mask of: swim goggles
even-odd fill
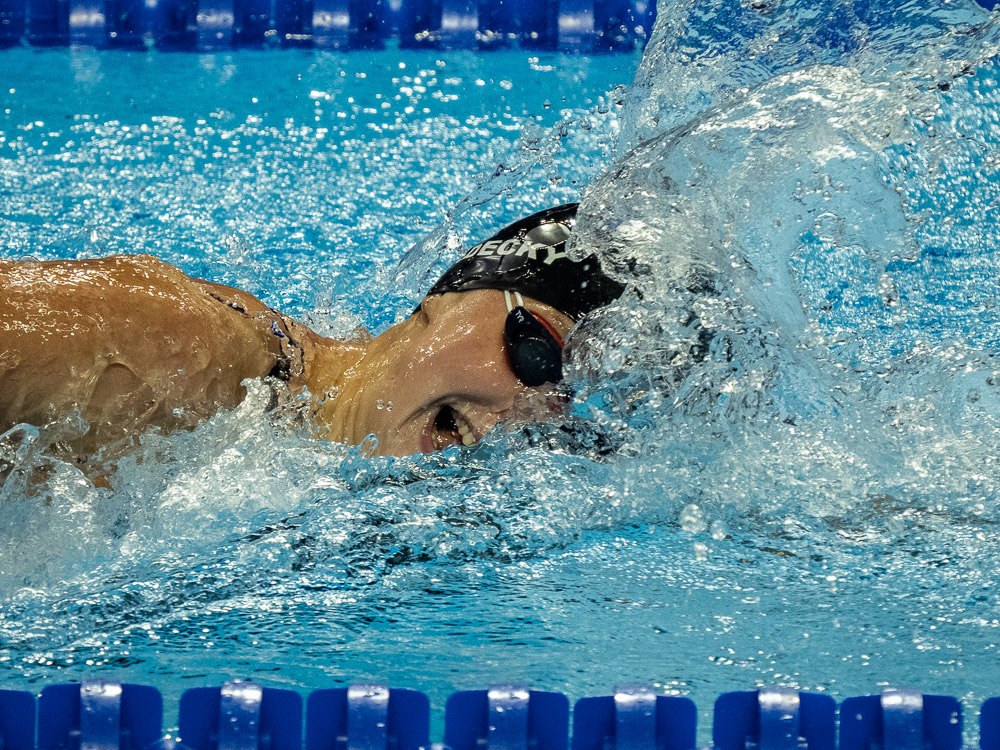
[[[558,383],[562,377],[562,343],[550,329],[524,307],[524,300],[518,292],[513,293],[517,305],[513,305],[511,292],[504,290],[505,299],[508,312],[504,328],[504,344],[509,363],[516,377],[525,385],[530,387],[539,386],[545,383]]]

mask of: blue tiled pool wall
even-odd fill
[[[655,18],[655,0],[0,0],[0,47],[27,44],[42,46],[78,44],[109,48],[141,49],[153,46],[163,49],[210,51],[238,47],[286,46],[344,50],[378,48],[391,38],[407,48],[486,49],[518,45],[523,48],[581,53],[628,51],[647,37]]]
[[[163,699],[154,687],[101,680],[46,686],[38,700],[29,692],[0,690],[0,746],[5,750],[147,750],[183,747],[192,750],[374,750],[416,750],[430,747],[430,702],[424,693],[369,682],[311,692],[304,704],[300,693],[237,680],[221,686],[188,689],[180,699],[176,739],[163,739]],[[432,745],[437,750],[694,750],[696,742],[696,705],[687,697],[656,695],[651,686],[633,684],[616,687],[612,695],[578,699],[571,716],[569,699],[560,693],[531,690],[528,686],[506,684],[452,694],[446,702],[443,744]],[[881,694],[846,698],[838,706],[831,696],[778,687],[722,694],[714,703],[712,746],[718,750],[959,750],[962,746],[962,713],[958,699],[906,689],[885,689]],[[981,750],[1000,749],[1000,698],[990,698],[982,705],[979,725]]]

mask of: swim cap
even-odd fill
[[[579,320],[590,311],[608,304],[621,296],[624,286],[603,273],[596,255],[590,255],[580,260],[571,259],[564,250],[574,224],[578,203],[572,203],[539,212],[520,220],[473,247],[438,280],[427,295],[486,289],[516,291],[553,307],[574,320]]]

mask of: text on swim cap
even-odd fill
[[[505,241],[497,240],[487,240],[475,246],[465,253],[463,258],[482,257],[502,257],[510,255],[526,256],[532,260],[541,261],[549,265],[557,260],[567,258],[567,254],[553,246],[534,243],[523,239],[510,239]]]

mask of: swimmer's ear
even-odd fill
[[[412,315],[423,315],[424,317],[429,319],[431,310],[442,296],[443,295],[427,295],[422,299],[420,303],[414,311]]]
[[[351,337],[351,341],[361,344],[367,344],[373,340],[372,333],[362,326],[357,326],[353,331]]]
[[[423,303],[421,303],[407,316],[406,320],[417,319],[423,318],[426,322],[427,317],[427,313],[423,308]]]

